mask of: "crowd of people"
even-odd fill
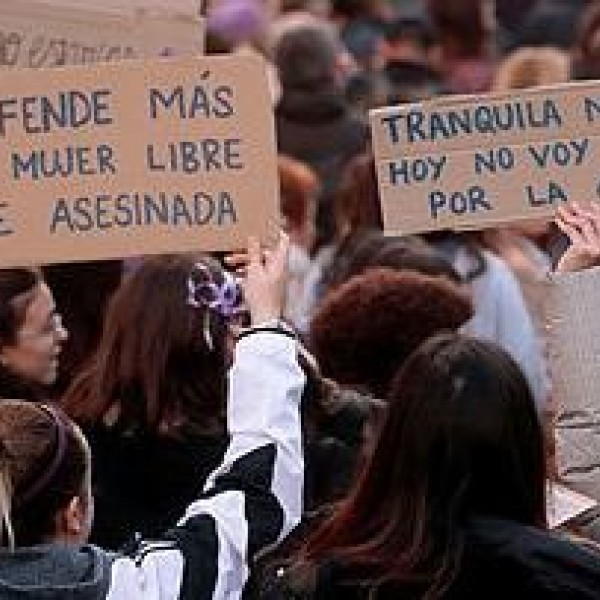
[[[207,52],[261,52],[270,66],[278,155],[282,228],[277,240],[265,249],[253,238],[239,254],[192,254],[0,270],[0,599],[10,600],[358,599],[500,599],[519,592],[525,598],[600,599],[600,511],[596,508],[553,531],[548,522],[548,498],[561,475],[554,444],[555,422],[567,408],[554,391],[543,303],[547,284],[559,273],[586,272],[600,264],[600,208],[586,197],[560,208],[553,222],[535,221],[472,233],[439,232],[407,237],[386,237],[366,116],[369,109],[450,94],[521,89],[596,77],[600,63],[600,2],[593,0],[281,0],[276,7],[260,0],[212,0],[207,8]],[[585,426],[600,428],[596,412]]]

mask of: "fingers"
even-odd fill
[[[556,225],[570,238],[573,243],[580,243],[592,245],[596,245],[600,244],[600,207],[595,203],[590,203],[589,208],[584,208],[575,202],[570,205],[559,208],[556,221]]]
[[[583,239],[578,230],[573,226],[565,219],[558,219],[557,217],[555,223],[559,230],[567,236],[572,243],[583,244]]]
[[[559,261],[557,267],[557,271],[577,271],[596,265],[600,259],[600,207],[595,203],[590,203],[589,207],[583,207],[576,202],[559,208],[555,222],[557,226],[569,239],[571,243]]]
[[[590,204],[589,208],[583,208],[576,203],[575,206],[581,220],[581,229],[582,233],[589,243],[595,243],[600,237],[600,223],[599,214],[597,211],[597,206]]]
[[[227,266],[235,270],[238,275],[245,276],[247,272],[249,265],[259,266],[261,265],[270,270],[281,270],[282,266],[287,263],[287,256],[289,248],[289,237],[280,229],[277,233],[277,238],[272,238],[272,250],[262,250],[260,243],[257,238],[252,237],[248,239],[248,247],[247,251],[233,252],[225,257],[224,261]]]
[[[586,243],[581,231],[581,223],[577,214],[572,206],[567,206],[565,207],[560,207],[555,222],[557,226],[563,233],[569,237],[570,241],[574,244],[581,245]]]
[[[224,257],[224,261],[227,266],[232,268],[236,270],[243,268],[248,264],[249,260],[248,251],[244,251],[242,252],[234,252]]]
[[[258,238],[252,236],[248,238],[248,268],[256,268],[262,266],[262,256],[260,243]]]
[[[281,316],[285,300],[285,291],[288,241],[287,236],[282,235],[274,248],[267,252],[262,252],[258,238],[249,238],[248,245],[246,272],[246,277],[244,281],[244,289],[246,298],[252,317],[252,323],[261,323]]]

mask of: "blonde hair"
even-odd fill
[[[18,546],[38,544],[51,539],[55,531],[55,517],[58,511],[66,506],[74,497],[82,496],[91,461],[89,448],[81,431],[58,408],[17,400],[3,400],[0,404],[0,545],[13,549]]]
[[[493,89],[499,91],[514,89],[523,89],[569,82],[571,72],[570,61],[568,54],[558,49],[550,47],[524,47],[508,55],[499,67],[494,80]]]

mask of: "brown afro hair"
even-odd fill
[[[327,295],[311,321],[310,344],[320,365],[323,375],[343,384],[364,388],[377,397],[384,398],[395,372],[412,352],[427,338],[444,331],[456,331],[474,314],[471,301],[458,285],[440,277],[433,277],[410,271],[400,272],[389,269],[371,269],[347,282]]]

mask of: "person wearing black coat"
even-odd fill
[[[353,116],[344,95],[341,80],[339,59],[341,50],[332,32],[319,25],[302,25],[283,33],[274,50],[275,62],[278,70],[282,93],[275,110],[278,151],[310,165],[319,175],[322,186],[317,213],[318,245],[330,241],[334,230],[331,204],[340,174],[345,164],[353,157],[365,150],[367,141],[367,128],[365,124]]]

